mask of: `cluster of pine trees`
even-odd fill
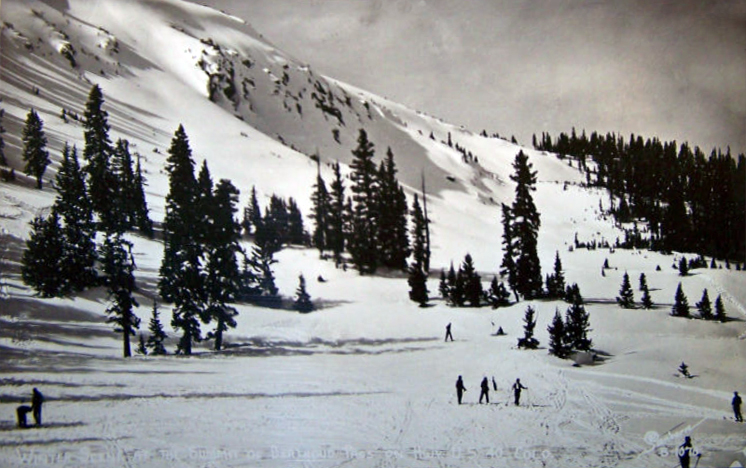
[[[312,216],[315,222],[315,228],[312,234],[312,243],[323,255],[325,251],[330,251],[337,264],[344,262],[343,253],[347,252],[352,263],[361,274],[373,274],[380,267],[404,271],[408,268],[407,260],[412,252],[409,239],[408,220],[409,209],[404,191],[397,179],[397,171],[392,150],[388,148],[386,156],[377,167],[374,161],[375,148],[364,129],[360,129],[357,146],[352,152],[349,195],[338,162],[332,165],[334,177],[329,189],[319,170],[312,196],[313,209]],[[420,246],[422,252],[421,267],[426,273],[429,269],[429,245]],[[423,215],[422,229],[426,229],[426,220]],[[418,209],[413,206],[413,217],[417,216]]]
[[[582,298],[578,292],[573,299],[565,314],[564,320],[558,308],[556,311],[554,317],[547,329],[549,333],[549,353],[561,358],[566,358],[574,351],[590,351],[592,347],[592,341],[588,336],[590,331],[589,314],[585,309]]]
[[[37,216],[31,223],[31,232],[23,254],[21,271],[24,282],[33,287],[41,297],[60,297],[95,286],[106,285],[110,304],[106,310],[110,320],[123,335],[124,356],[130,356],[129,338],[140,323],[133,310],[138,305],[133,295],[136,290],[134,271],[136,267],[131,251],[132,244],[124,236],[125,232],[136,229],[151,237],[153,230],[143,189],[145,184],[138,156],[136,167],[127,140],[120,140],[113,146],[109,137],[108,114],[103,109],[104,98],[99,87],[93,86],[86,104],[84,127],[85,146],[83,153],[86,164],[82,168],[79,162],[77,148],[64,145],[62,162],[55,179],[57,196],[49,214]],[[42,188],[41,179],[48,160],[43,124],[33,109],[28,114],[24,131],[24,157],[27,161],[27,172],[37,177],[37,188]],[[96,237],[99,232],[104,240],[97,246]]]
[[[595,132],[588,138],[584,131],[579,137],[574,129],[570,135],[562,133],[554,140],[547,134],[543,134],[539,142],[534,135],[534,148],[576,157],[581,169],[585,171],[588,184],[607,188],[612,196],[619,199],[618,205],[612,211],[622,223],[637,218],[647,220],[652,237],[651,247],[662,250],[691,251],[726,259],[746,260],[746,246],[743,241],[746,236],[746,156],[740,154],[737,158],[728,151],[714,150],[707,157],[698,146],[692,149],[686,142],[677,147],[676,142],[662,142],[656,138],[644,140],[641,136],[630,135],[629,141],[616,134],[599,135]],[[587,163],[589,158],[594,163],[593,167]]]
[[[105,263],[107,253],[112,254],[113,243],[118,242],[122,248],[128,247],[121,234],[136,229],[149,236],[154,233],[144,193],[145,184],[138,155],[136,164],[126,140],[118,140],[115,146],[111,144],[108,134],[109,129],[107,113],[102,109],[103,99],[100,88],[93,86],[86,104],[84,166],[80,165],[77,148],[65,145],[62,154],[62,161],[54,182],[57,196],[49,214],[37,216],[31,223],[32,230],[22,261],[22,275],[25,282],[31,286],[43,297],[62,296],[107,282]],[[45,153],[47,160],[46,140],[40,120],[35,111],[31,109],[26,120],[24,154]],[[103,233],[106,238],[98,250],[95,240],[97,232]],[[39,181],[37,186],[41,188],[41,172],[37,172]],[[102,185],[97,177],[103,177],[107,183]]]

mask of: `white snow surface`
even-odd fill
[[[683,253],[668,255],[640,250],[571,249],[574,239],[614,242],[623,232],[598,211],[609,204],[607,192],[581,187],[582,174],[555,156],[484,137],[313,72],[311,67],[276,49],[247,23],[208,8],[175,0],[89,2],[81,0],[58,2],[3,0],[0,84],[7,156],[20,178],[16,184],[0,183],[0,285],[0,466],[67,466],[466,467],[672,467],[678,463],[674,451],[688,434],[702,455],[699,467],[746,465],[746,426],[734,423],[729,402],[735,389],[746,393],[746,283],[743,271],[698,269],[683,279],[672,266]],[[241,207],[255,185],[264,206],[272,193],[296,198],[307,220],[317,164],[308,156],[318,152],[326,181],[331,180],[330,161],[350,162],[359,128],[365,128],[376,147],[377,162],[391,146],[410,202],[426,177],[432,234],[431,308],[420,308],[409,300],[405,275],[393,271],[362,277],[351,269],[343,271],[311,249],[286,248],[275,267],[280,293],[291,299],[302,273],[318,310],[307,315],[240,304],[237,328],[227,332],[228,349],[215,354],[205,342],[194,356],[121,358],[121,340],[105,319],[106,293],[100,288],[66,299],[39,299],[20,279],[19,261],[32,217],[52,205],[55,193],[49,182],[41,192],[20,172],[20,129],[31,106],[41,114],[55,163],[65,142],[84,147],[81,123],[59,118],[62,107],[82,116],[87,93],[94,82],[103,88],[114,140],[125,137],[143,158],[152,217],[161,221],[167,185],[163,162],[174,130],[183,122],[197,163],[206,158],[214,179],[229,178],[241,189]],[[568,304],[556,301],[525,301],[500,309],[448,308],[437,294],[439,271],[471,254],[487,288],[501,261],[500,204],[513,201],[512,162],[519,149],[525,150],[539,176],[535,200],[541,214],[539,253],[545,276],[559,251],[568,283],[578,283],[588,303],[594,347],[602,361],[578,367],[548,355],[546,328],[557,309],[564,313]],[[156,286],[163,244],[131,234],[138,271],[141,330],[146,330]],[[675,318],[668,315],[680,281],[692,307],[707,287],[712,301],[721,294],[731,321],[725,324]],[[633,283],[645,272],[656,309],[623,310],[614,303],[625,271]],[[33,386],[45,393],[44,427],[22,430],[15,428],[15,406],[29,401]],[[249,91],[233,101],[220,89],[210,101],[208,73],[218,74],[230,66]],[[534,352],[515,349],[527,305],[538,310],[537,337],[543,346]],[[315,106],[316,84],[332,95],[344,123]],[[497,382],[488,404],[478,405],[479,383],[484,376]],[[464,163],[459,152],[445,144],[448,136],[477,156],[479,163]],[[519,377],[526,387],[520,406],[513,406],[510,386]],[[177,338],[169,326],[171,307],[163,305],[160,315],[170,334],[168,349],[174,351]],[[457,404],[454,384],[461,374],[468,389],[462,406]],[[59,52],[65,43],[75,49],[76,68]],[[678,378],[676,369],[683,360],[696,378]],[[455,343],[443,342],[445,325],[452,322]],[[56,162],[44,178],[53,181]],[[508,336],[492,336],[499,325]],[[611,268],[600,274],[606,258]]]

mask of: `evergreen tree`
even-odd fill
[[[479,307],[483,294],[483,290],[480,277],[476,272],[471,255],[467,253],[461,266],[460,271],[463,283],[464,293],[464,302],[468,302],[471,307]]]
[[[441,272],[439,284],[439,292],[444,300],[448,301],[450,296],[449,286],[445,270],[441,268]]]
[[[634,293],[630,281],[629,276],[627,272],[625,272],[623,277],[623,281],[619,293],[619,295],[616,299],[618,304],[623,308],[627,309],[634,308]]]
[[[687,276],[689,272],[689,268],[688,263],[685,257],[682,257],[679,262],[678,267],[679,275],[682,276]]]
[[[407,214],[408,208],[405,194],[396,177],[397,171],[392,150],[388,148],[385,160],[381,162],[377,175],[377,187],[375,203],[376,207],[378,229],[376,243],[379,254],[380,264],[393,269],[405,270],[407,266],[406,259],[410,255],[407,222]]]
[[[517,288],[517,274],[515,260],[512,211],[506,204],[502,204],[502,217],[503,237],[502,241],[503,251],[503,256],[500,271],[501,275],[507,278],[508,284],[510,288],[514,293],[517,301],[519,298]]]
[[[57,195],[52,210],[59,215],[62,225],[62,232],[64,240],[63,256],[58,260],[61,275],[66,278],[72,290],[81,291],[87,287],[94,285],[96,280],[95,263],[97,256],[95,241],[95,229],[92,216],[92,209],[86,188],[84,175],[79,165],[76,147],[71,148],[66,144],[63,150],[63,159],[56,176]]]
[[[196,181],[196,186],[194,210],[195,219],[192,228],[192,234],[194,235],[196,243],[201,246],[205,246],[212,240],[209,238],[213,235],[212,217],[215,206],[214,193],[213,195],[214,184],[208,166],[207,161],[203,159]]]
[[[135,227],[136,209],[134,201],[135,176],[132,157],[129,150],[129,144],[128,140],[118,139],[110,159],[110,167],[111,179],[114,184],[110,189],[114,201],[110,204],[111,212],[106,218],[110,223],[104,228],[110,232],[122,233]]]
[[[707,320],[713,320],[712,308],[707,289],[704,289],[702,297],[700,301],[696,303],[696,306],[701,318]]]
[[[329,246],[329,242],[328,238],[330,229],[329,223],[330,211],[330,196],[327,189],[319,167],[317,173],[316,181],[311,199],[312,203],[312,211],[311,218],[315,220],[315,225],[312,237],[313,244],[319,251],[322,256],[324,252]]]
[[[351,165],[352,194],[353,210],[351,214],[351,231],[348,243],[348,249],[352,257],[353,262],[360,273],[365,274],[374,273],[377,269],[378,249],[377,245],[378,217],[376,202],[376,192],[378,188],[376,181],[376,169],[373,162],[374,150],[374,144],[369,141],[365,130],[360,129],[358,140],[358,146],[352,151],[353,157]]]
[[[412,229],[413,247],[413,261],[409,268],[409,274],[408,283],[410,287],[409,298],[423,306],[428,302],[427,277],[427,272],[425,268],[426,254],[426,244],[425,221],[423,213],[420,207],[417,194],[415,194],[411,212],[413,223]]]
[[[653,308],[653,304],[648,287],[646,283],[645,283],[640,286],[644,286],[644,290],[643,288],[642,291],[641,303],[644,309],[649,309]]]
[[[533,336],[536,323],[536,311],[532,306],[528,306],[524,316],[524,337],[518,339],[517,347],[528,349],[537,349],[539,345],[539,341]]]
[[[288,218],[287,241],[289,244],[296,245],[307,245],[307,234],[304,228],[302,214],[295,200],[291,196],[288,200]]]
[[[339,162],[331,166],[334,173],[334,179],[330,187],[331,191],[328,223],[329,227],[328,238],[327,240],[329,249],[334,253],[335,264],[340,265],[343,253],[345,249],[345,187],[341,175]]]
[[[144,337],[142,333],[139,334],[139,339],[138,346],[136,350],[136,353],[140,355],[147,355],[148,353]]]
[[[62,297],[70,291],[70,284],[64,273],[60,262],[64,255],[64,240],[58,214],[53,211],[49,217],[36,216],[31,223],[31,231],[21,261],[21,272],[24,283],[30,286],[42,297]]]
[[[562,298],[565,293],[565,279],[561,261],[558,250],[556,253],[554,265],[554,270],[553,274],[547,276],[546,287],[547,285],[547,293],[549,298]]]
[[[589,315],[586,311],[583,303],[575,302],[568,309],[566,313],[565,327],[565,331],[567,339],[567,343],[571,349],[582,351],[590,351],[592,344],[592,340],[588,338],[588,333],[590,332]]]
[[[123,238],[121,234],[117,233],[112,235],[107,235],[103,245],[101,255],[103,271],[106,276],[106,281],[110,303],[106,310],[110,316],[107,322],[116,324],[115,332],[122,334],[123,344],[123,357],[131,357],[130,336],[135,336],[135,331],[139,328],[140,320],[134,313],[133,308],[140,306],[132,295],[136,290],[134,271],[136,267],[131,252],[132,244]]]
[[[252,301],[268,306],[275,306],[279,301],[279,291],[276,286],[274,274],[272,266],[276,261],[271,250],[268,250],[265,246],[257,245],[252,250],[252,256],[250,260],[251,269],[256,280],[256,289],[257,293]]]
[[[206,297],[205,322],[215,321],[215,329],[207,334],[207,339],[214,339],[214,349],[218,351],[222,349],[224,332],[236,326],[235,317],[238,313],[236,309],[228,304],[235,301],[239,294],[240,284],[240,273],[236,254],[240,251],[240,226],[236,219],[239,192],[229,180],[221,179],[216,186],[212,197],[213,206],[209,213],[206,243],[207,259],[205,269],[205,293]]]
[[[552,322],[547,329],[549,333],[549,353],[554,355],[562,359],[568,358],[570,352],[569,346],[566,344],[567,339],[564,322],[559,310],[556,310],[556,312]]]
[[[643,292],[647,290],[648,290],[647,280],[646,277],[645,273],[641,273],[639,279],[639,290]]]
[[[725,310],[721,295],[718,296],[715,302],[715,319],[721,322],[725,322],[727,319]]]
[[[157,301],[154,301],[153,305],[152,314],[149,323],[149,329],[150,335],[148,338],[146,346],[150,349],[152,355],[166,355],[167,351],[164,345],[164,342],[167,336],[160,321]]]
[[[494,276],[489,289],[488,293],[488,297],[493,309],[500,307],[504,307],[510,305],[510,293],[505,286],[503,282],[498,282],[497,278],[498,277]]]
[[[575,283],[571,285],[566,286],[565,301],[571,304],[579,303],[583,305],[584,301],[580,292],[579,286]]]
[[[255,232],[262,222],[262,216],[261,209],[258,202],[255,185],[252,187],[249,205],[245,208],[243,226],[247,234],[249,235]]]
[[[149,210],[144,190],[146,185],[146,181],[142,173],[141,163],[139,154],[137,154],[137,159],[135,172],[134,185],[132,189],[132,201],[134,209],[134,224],[141,233],[152,238],[153,234],[153,223],[149,215]]]
[[[301,313],[307,313],[313,311],[315,308],[310,296],[306,290],[306,282],[304,277],[303,274],[299,275],[299,284],[296,290],[296,297],[293,306],[294,309]]]
[[[683,291],[681,282],[679,284],[675,296],[675,300],[674,304],[672,308],[672,315],[679,317],[689,317],[690,315],[688,300],[686,296]]]
[[[98,85],[94,85],[89,94],[85,110],[84,133],[85,145],[83,154],[86,164],[85,170],[88,175],[88,189],[94,211],[99,217],[106,231],[106,226],[111,226],[115,223],[109,217],[117,213],[112,206],[115,200],[113,191],[116,185],[110,166],[110,161],[112,150],[109,134],[108,114],[103,108],[104,100],[102,91]]]
[[[28,113],[22,133],[23,149],[22,155],[23,159],[26,163],[25,168],[25,174],[35,177],[37,181],[37,188],[41,191],[43,183],[42,179],[47,167],[51,162],[46,146],[48,141],[43,129],[43,122],[39,117],[35,110],[31,109]]]
[[[287,204],[281,197],[273,194],[270,198],[270,203],[261,222],[256,228],[255,242],[273,254],[279,252],[284,244],[289,241],[288,231],[289,223],[289,218]]]
[[[174,303],[173,315],[171,324],[174,329],[180,329],[183,333],[177,348],[177,353],[191,354],[192,344],[202,339],[199,319],[203,312],[204,294],[204,283],[201,271],[202,248],[199,244],[195,230],[198,219],[196,206],[197,198],[197,185],[194,175],[194,165],[188,140],[183,126],[179,126],[174,135],[168,153],[166,168],[169,175],[169,192],[166,198],[166,212],[163,226],[164,246],[164,253],[160,269],[159,290],[161,296],[164,300]]]
[[[519,151],[513,164],[515,172],[510,178],[516,183],[516,195],[511,211],[511,234],[515,244],[513,250],[515,257],[516,291],[529,300],[540,295],[543,282],[540,264],[537,252],[538,234],[540,223],[539,214],[534,203],[531,192],[535,191],[536,174],[524,153]]]

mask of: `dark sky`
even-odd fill
[[[532,133],[568,131],[573,128],[639,134],[698,145],[708,152],[714,146],[731,146],[734,152],[746,152],[746,1],[678,0],[274,0],[202,0],[246,20],[269,41],[320,72],[477,131],[484,129],[506,136],[515,134],[521,142],[529,144]]]

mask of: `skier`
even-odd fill
[[[497,389],[497,384],[495,379],[493,375],[492,379],[493,389],[495,391],[497,391],[498,387]]]
[[[736,422],[743,422],[743,418],[741,412],[741,408],[742,400],[737,391],[735,391],[734,396],[732,400],[732,406],[734,411],[735,417]]]
[[[28,428],[27,419],[27,414],[32,411],[32,407],[27,405],[21,405],[17,407],[17,416],[18,424],[19,428]]]
[[[690,468],[690,459],[692,454],[695,453],[691,443],[691,439],[689,436],[685,436],[685,441],[678,449],[677,455],[678,455],[681,466],[681,468]],[[698,459],[702,454],[697,453]]]
[[[457,378],[456,386],[458,402],[459,405],[462,404],[462,399],[463,393],[467,390],[464,385],[461,374],[460,376],[459,374],[458,380]]]
[[[524,389],[528,389],[528,387],[523,386],[521,383],[519,377],[514,384],[512,388],[513,388],[515,400],[515,406],[519,405],[520,401],[521,390]]]
[[[448,323],[446,327],[446,331],[445,340],[447,342],[450,336],[450,340],[453,341],[454,341],[451,331],[451,323]]]
[[[479,402],[481,405],[483,397],[486,399],[486,403],[489,404],[489,382],[487,378],[488,377],[484,377],[481,383],[481,391],[479,399]]]
[[[43,395],[37,388],[33,388],[32,397],[32,402],[33,414],[35,422],[37,426],[42,426],[42,406],[44,399]]]

